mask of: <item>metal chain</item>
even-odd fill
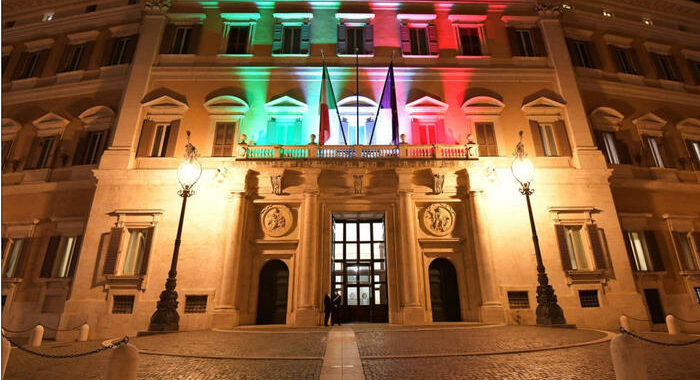
[[[115,348],[128,343],[129,339],[127,336],[118,341],[91,351],[81,353],[62,355],[54,355],[46,354],[30,350],[18,344],[2,333],[2,337],[8,340],[11,344],[13,346],[25,352],[41,357],[52,359],[59,359],[76,358],[90,355],[100,353],[100,352]]]
[[[693,340],[688,342],[674,343],[658,342],[635,334],[627,330],[620,326],[620,331],[622,334],[626,334],[631,336],[637,339],[650,343],[658,345],[667,346],[673,346],[677,347],[682,346],[688,346],[693,344],[700,343],[700,339]]]
[[[11,330],[4,327],[2,327],[2,330],[12,333],[23,333],[34,329],[36,326],[23,330]]]
[[[647,322],[650,320],[648,319],[635,318],[625,314],[621,314],[624,316],[630,319],[638,321]]]
[[[29,331],[35,328],[37,325],[49,330],[60,332],[75,331],[79,330],[86,322],[76,327],[68,329],[58,329],[47,326],[43,324],[38,324],[32,327],[22,330],[11,330],[4,327],[2,327],[2,329],[8,332],[13,333],[21,333]]]
[[[686,320],[679,317],[673,314],[670,314],[676,319],[685,323],[696,323],[700,322],[700,320]]]
[[[82,326],[86,324],[86,322],[84,323],[79,325],[73,328],[67,329],[59,329],[53,328],[42,324],[40,325],[46,329],[59,332],[76,331],[80,329]]]

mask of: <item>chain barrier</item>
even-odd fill
[[[76,331],[80,329],[85,323],[82,324],[76,327],[68,329],[58,329],[47,326],[43,324],[39,324],[35,325],[32,327],[22,330],[11,330],[4,327],[2,327],[3,330],[12,333],[23,333],[32,330],[37,326],[41,326],[46,329],[59,332]]]
[[[630,319],[643,322],[647,322],[650,320],[648,319],[644,319],[632,317],[628,315],[624,314],[621,314],[624,316],[628,318],[629,319]]]
[[[674,343],[660,342],[649,339],[633,333],[627,330],[620,326],[620,331],[622,334],[626,334],[631,336],[636,339],[644,341],[648,343],[664,346],[675,346],[673,347],[687,346],[698,343],[700,343],[700,338],[692,341],[686,342]]]
[[[670,314],[676,319],[682,322],[687,323],[699,323],[700,321],[700,320],[686,320],[679,317],[673,314]]]
[[[22,333],[27,332],[34,329],[37,326],[35,326],[22,330],[11,330],[4,327],[2,327],[2,331],[3,330],[10,333]]]
[[[2,337],[8,340],[11,345],[21,350],[30,354],[45,358],[54,359],[59,359],[76,358],[90,355],[100,353],[100,352],[115,348],[128,343],[129,339],[127,336],[118,341],[110,343],[109,345],[98,348],[91,351],[81,353],[62,355],[54,355],[46,354],[30,350],[18,344],[4,334],[2,334]]]

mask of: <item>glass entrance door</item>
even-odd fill
[[[332,288],[341,290],[343,297],[342,322],[388,322],[387,281],[386,271],[385,228],[383,219],[362,220],[352,219],[333,219],[332,274]]]

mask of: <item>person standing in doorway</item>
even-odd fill
[[[340,317],[341,315],[340,310],[342,303],[342,297],[339,289],[335,289],[334,291],[334,295],[332,299],[333,308],[332,317],[332,325],[336,324],[337,323],[340,327],[341,323]]]
[[[324,326],[328,326],[329,320],[333,311],[333,303],[331,297],[329,293],[324,294]]]

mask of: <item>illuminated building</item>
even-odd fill
[[[182,158],[188,129],[205,170],[187,209],[178,267],[180,329],[228,328],[241,324],[284,322],[290,325],[319,325],[323,294],[337,284],[346,296],[346,320],[415,324],[453,320],[534,324],[537,280],[527,210],[509,169],[519,130],[536,169],[532,202],[545,266],[568,323],[584,327],[615,328],[620,314],[655,319],[669,312],[691,320],[700,316],[700,220],[700,89],[700,5],[687,1],[616,1],[614,12],[600,1],[570,1],[567,8],[554,1],[359,2],[140,1],[101,1],[94,10],[91,2],[3,1],[3,324],[19,327],[36,322],[65,327],[88,321],[95,337],[145,331],[168,272],[180,203],[174,171]],[[317,145],[309,137],[318,133],[322,51],[332,79],[342,125],[353,146]],[[376,108],[392,56],[395,69],[399,126],[407,141],[397,146],[366,145],[375,123],[378,143],[387,143],[389,121],[376,118]],[[355,59],[359,60],[359,95],[355,88]]]

